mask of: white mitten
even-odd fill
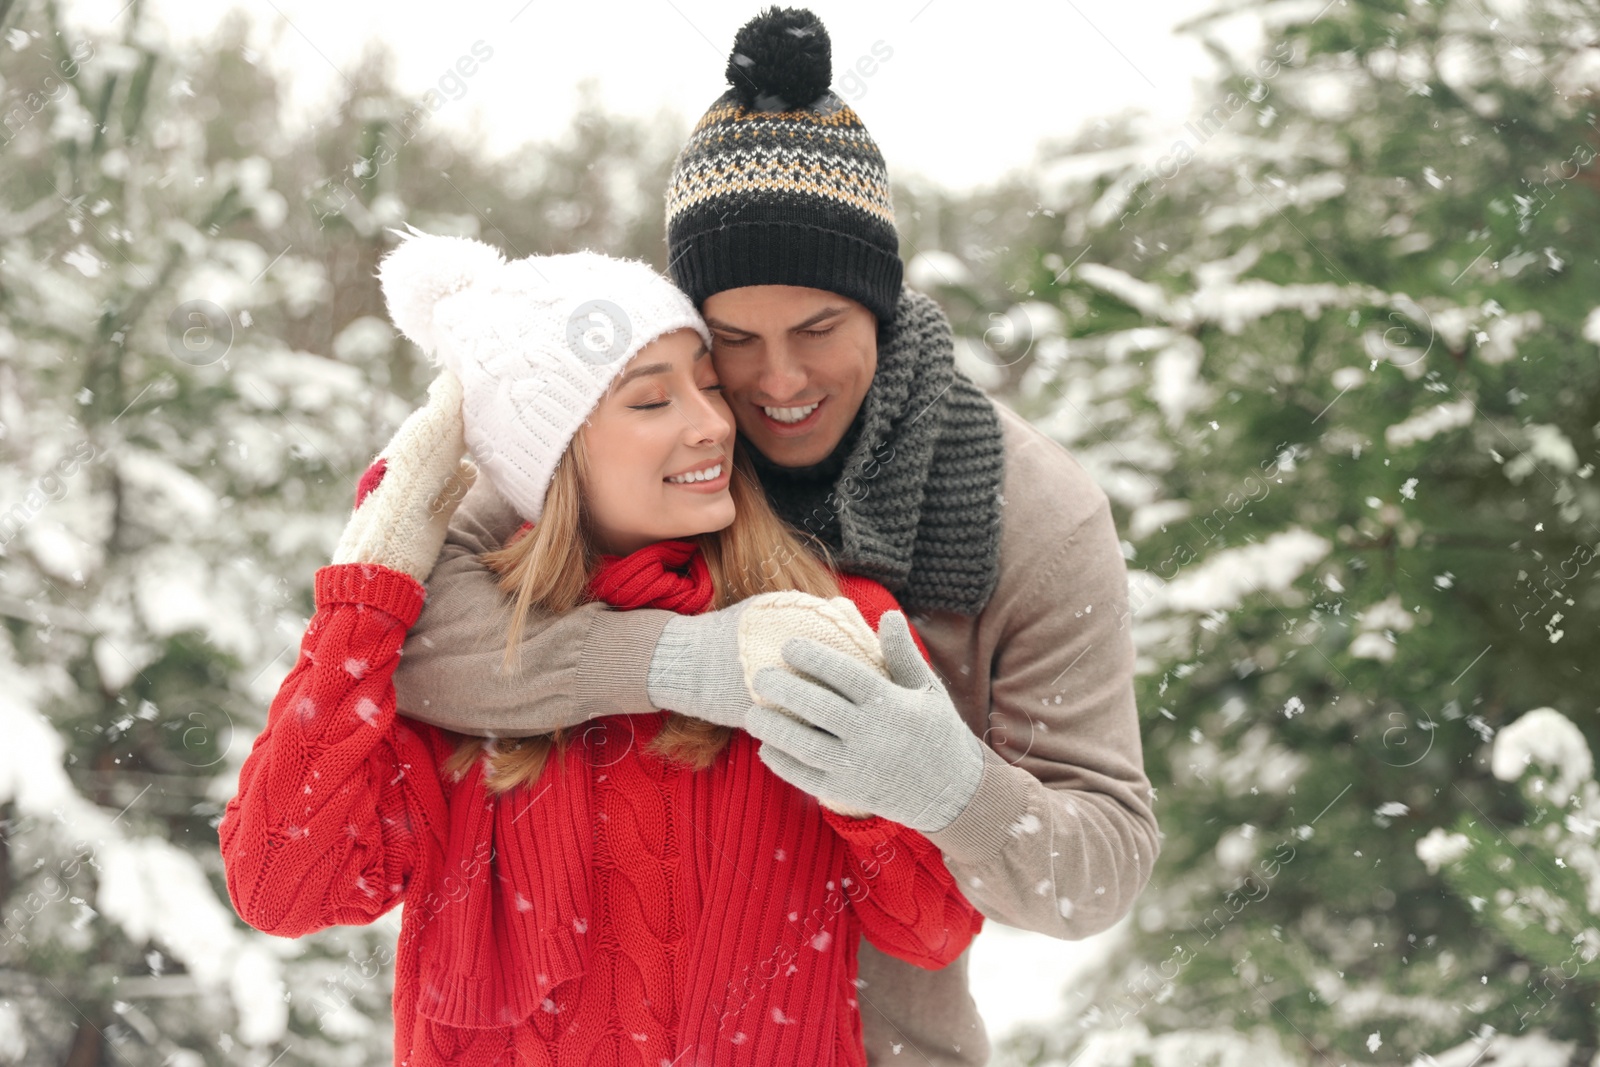
[[[751,681],[758,670],[775,666],[812,682],[819,681],[790,667],[780,654],[783,644],[792,637],[810,637],[869,666],[886,678],[890,676],[879,638],[852,601],[845,597],[821,598],[797,591],[782,591],[758,595],[741,602],[746,606],[738,623],[738,642],[746,689],[753,703],[785,711],[756,693]],[[857,818],[871,817],[872,813],[820,798],[818,803],[831,810]]]
[[[333,553],[332,564],[359,562],[381,565],[426,581],[443,546],[450,518],[476,476],[476,468],[467,460],[461,408],[462,386],[453,372],[443,369],[430,385],[426,403],[407,417],[360,481],[355,509]]]

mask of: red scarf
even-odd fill
[[[694,541],[677,539],[660,541],[623,556],[602,553],[599,567],[587,587],[588,596],[622,610],[641,608],[660,608],[684,614],[699,614],[710,606],[713,593],[708,566]],[[525,522],[506,540],[508,546],[535,527],[533,522]]]
[[[681,614],[699,614],[711,604],[713,592],[709,569],[696,543],[685,540],[667,540],[654,543],[625,556],[602,555],[600,567],[588,586],[589,595],[618,609],[653,608],[672,610]]]

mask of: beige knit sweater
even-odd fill
[[[1133,680],[1135,654],[1129,626],[1127,571],[1106,494],[1070,454],[1003,405],[998,405],[1005,451],[999,581],[992,598],[977,617],[935,612],[909,615],[960,712],[987,745],[985,771],[972,801],[950,826],[929,835],[970,901],[991,920],[1071,941],[1102,931],[1127,914],[1149,877],[1160,846],[1142,754]],[[509,735],[539,732],[599,715],[652,712],[645,685],[653,647],[671,612],[644,609],[618,613],[598,604],[527,621],[520,676],[499,673],[509,614],[492,576],[474,556],[502,543],[521,523],[514,511],[480,478],[461,504],[429,585],[429,601],[408,636],[395,678],[399,707],[414,718],[465,732]],[[869,1063],[986,1064],[989,1041],[967,987],[967,954],[940,971],[925,971],[892,958],[863,943],[859,954],[860,998]]]

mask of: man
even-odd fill
[[[818,539],[839,569],[874,577],[896,594],[925,642],[939,677],[917,687],[894,684],[805,639],[783,644],[785,661],[822,684],[770,669],[755,676],[756,691],[795,716],[751,704],[737,652],[739,605],[699,616],[588,605],[560,616],[531,617],[522,642],[522,674],[499,673],[505,635],[503,596],[476,554],[503,544],[522,520],[479,478],[456,513],[395,677],[400,707],[414,717],[463,732],[512,737],[579,725],[591,717],[666,709],[745,729],[762,741],[762,760],[797,788],[913,826],[935,842],[968,899],[990,919],[1064,939],[1086,938],[1122,918],[1146,883],[1160,847],[1134,705],[1126,570],[1106,495],[1064,449],[991,400],[954,368],[950,325],[931,298],[904,287],[884,161],[854,112],[827,89],[831,73],[826,30],[809,10],[771,9],[741,29],[726,71],[732,87],[704,114],[677,160],[666,197],[670,270],[712,327],[715,369],[766,492],[784,519]],[[989,1040],[968,991],[966,955],[941,971],[923,971],[861,944],[859,996],[869,1063],[985,1064]],[[902,627],[883,642],[906,643]]]

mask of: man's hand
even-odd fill
[[[859,658],[881,662],[877,639],[852,602],[843,597],[824,599],[797,591],[787,590],[758,594],[717,611],[673,617],[662,632],[652,657],[648,679],[648,696],[656,707],[742,730],[755,697],[751,681],[754,671],[777,660],[783,636],[796,631],[830,638],[839,649],[853,652]]]
[[[889,674],[879,638],[853,601],[843,596],[822,598],[791,589],[752,597],[739,625],[739,644],[747,689],[754,702],[784,711],[780,706],[768,703],[754,687],[753,679],[762,669],[774,668],[789,672],[781,648],[789,638],[811,639],[850,658],[886,678]],[[824,808],[858,819],[871,818],[874,813],[847,805],[825,795],[816,797]],[[818,680],[801,674],[808,681]]]
[[[760,696],[784,710],[757,705],[749,710],[744,727],[762,742],[759,755],[774,773],[809,794],[828,797],[926,833],[946,828],[964,809],[977,788],[984,767],[983,742],[968,728],[938,678],[917,649],[902,612],[884,612],[877,629],[891,677],[886,679],[856,660],[808,638],[791,638],[782,648],[787,665],[825,684],[817,684],[775,667],[757,672],[752,683]]]
[[[739,620],[750,600],[742,600],[720,610],[693,615],[679,615],[669,620],[662,632],[651,659],[647,685],[648,698],[656,707],[732,728],[743,728],[751,702],[745,683],[738,642]]]

